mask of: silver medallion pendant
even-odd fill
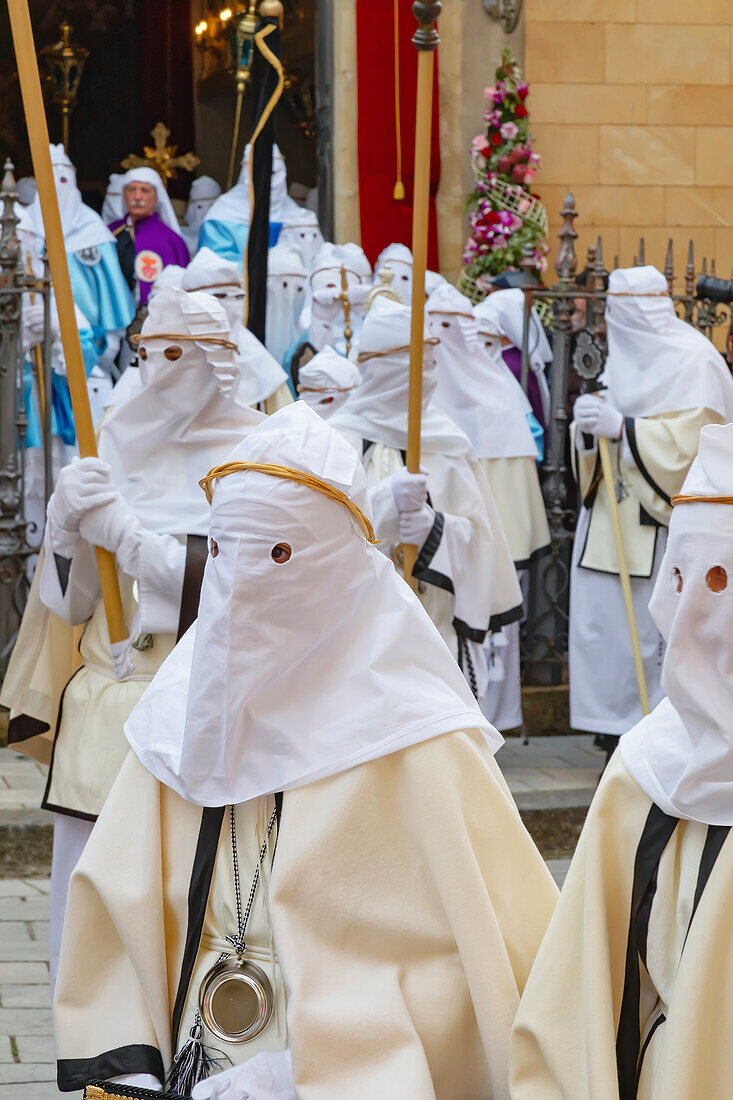
[[[217,963],[204,977],[199,992],[199,1011],[205,1025],[219,1040],[230,1043],[244,1043],[258,1036],[268,1024],[272,1015],[274,1003],[272,985],[266,973],[256,963],[231,955]]]

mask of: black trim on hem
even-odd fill
[[[489,625],[489,631],[493,632],[497,632],[503,627],[511,624],[522,619],[524,615],[524,606],[522,603],[509,610],[492,615]]]
[[[49,724],[24,713],[15,716],[9,720],[7,731],[7,743],[9,747],[45,733],[51,728]]]
[[[636,465],[643,478],[652,489],[667,505],[671,507],[671,498],[661,489],[647,469],[641,457],[636,436],[635,425],[635,418],[631,417],[626,417],[624,421],[627,441]]]
[[[550,555],[552,548],[550,543],[538,548],[531,553],[529,558],[520,560],[513,563],[516,570],[521,570],[528,569],[538,561]]]
[[[97,821],[98,815],[57,805],[48,802],[44,799],[41,805],[41,809],[49,812],[87,821],[93,823]]]
[[[226,807],[207,807],[203,809],[188,895],[188,915],[186,939],[172,1019],[172,1056],[176,1056],[180,1028],[189,987],[200,945],[203,926],[214,870],[216,854]]]
[[[420,549],[413,571],[413,575],[417,577],[417,571],[426,569],[429,565],[438,549],[443,536],[444,531],[445,521],[443,513],[435,511],[434,521],[430,531],[425,541]]]
[[[57,1059],[57,1084],[60,1091],[67,1092],[82,1089],[93,1080],[108,1080],[115,1077],[136,1073],[145,1073],[153,1075],[163,1084],[165,1075],[162,1056],[158,1049],[148,1044],[130,1044],[101,1053],[93,1058],[77,1059]]]
[[[80,664],[79,668],[74,671],[64,687],[60,697],[58,711],[54,733],[52,752],[46,784],[41,802],[41,808],[50,810],[54,812],[69,813],[69,811],[52,807],[47,801],[51,786],[56,752],[58,742],[63,710],[63,705],[66,692],[75,677],[85,666]],[[96,821],[96,816],[89,817],[88,815],[83,815],[89,820]],[[72,811],[70,816],[80,816]]]
[[[455,617],[452,619],[452,625],[457,635],[462,638],[475,642],[482,645],[488,632],[488,628],[483,630],[471,627],[463,621]]]

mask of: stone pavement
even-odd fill
[[[48,878],[0,878],[0,1100],[47,1100],[61,1096],[56,1087],[48,982]],[[590,736],[568,736],[510,738],[496,756],[520,809],[534,811],[588,806],[603,763],[603,754],[593,748]],[[7,749],[0,749],[0,837],[4,825],[31,820],[36,824],[50,819],[38,809],[45,783],[45,769]],[[561,886],[569,859],[548,860],[548,866]]]

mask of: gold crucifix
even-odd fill
[[[158,122],[151,131],[155,146],[144,146],[144,156],[130,154],[121,163],[122,168],[127,170],[139,167],[151,167],[158,172],[167,188],[168,180],[177,176],[179,168],[189,172],[199,165],[201,159],[191,152],[177,156],[177,146],[167,144],[171,132],[163,122]]]
[[[351,306],[348,295],[348,281],[346,268],[343,264],[341,267],[341,291],[339,298],[343,306],[344,318],[344,333],[346,348],[346,356],[348,357],[350,351],[351,341],[353,334],[353,329],[351,325]]]

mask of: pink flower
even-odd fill
[[[497,249],[506,247],[507,241],[506,236],[502,235],[495,235],[493,242],[493,248]]]
[[[484,89],[484,97],[487,102],[493,101],[494,96],[496,92],[496,89],[493,85]]]
[[[514,122],[508,121],[501,126],[500,130],[502,137],[506,140],[511,140],[515,138],[518,132],[518,127]]]
[[[526,198],[521,199],[518,205],[521,214],[525,212],[529,209],[531,203],[531,199],[524,197]]]
[[[531,185],[535,178],[537,172],[533,169],[528,169],[525,173],[523,180],[524,184]]]
[[[518,97],[522,100],[526,99],[529,92],[529,88],[526,82],[520,82],[517,86],[517,93]]]
[[[489,114],[487,121],[494,127],[499,128],[501,123],[501,113],[497,110],[495,110]]]
[[[477,135],[472,142],[472,148],[474,152],[482,156],[486,156],[491,152],[490,145],[485,135]]]

